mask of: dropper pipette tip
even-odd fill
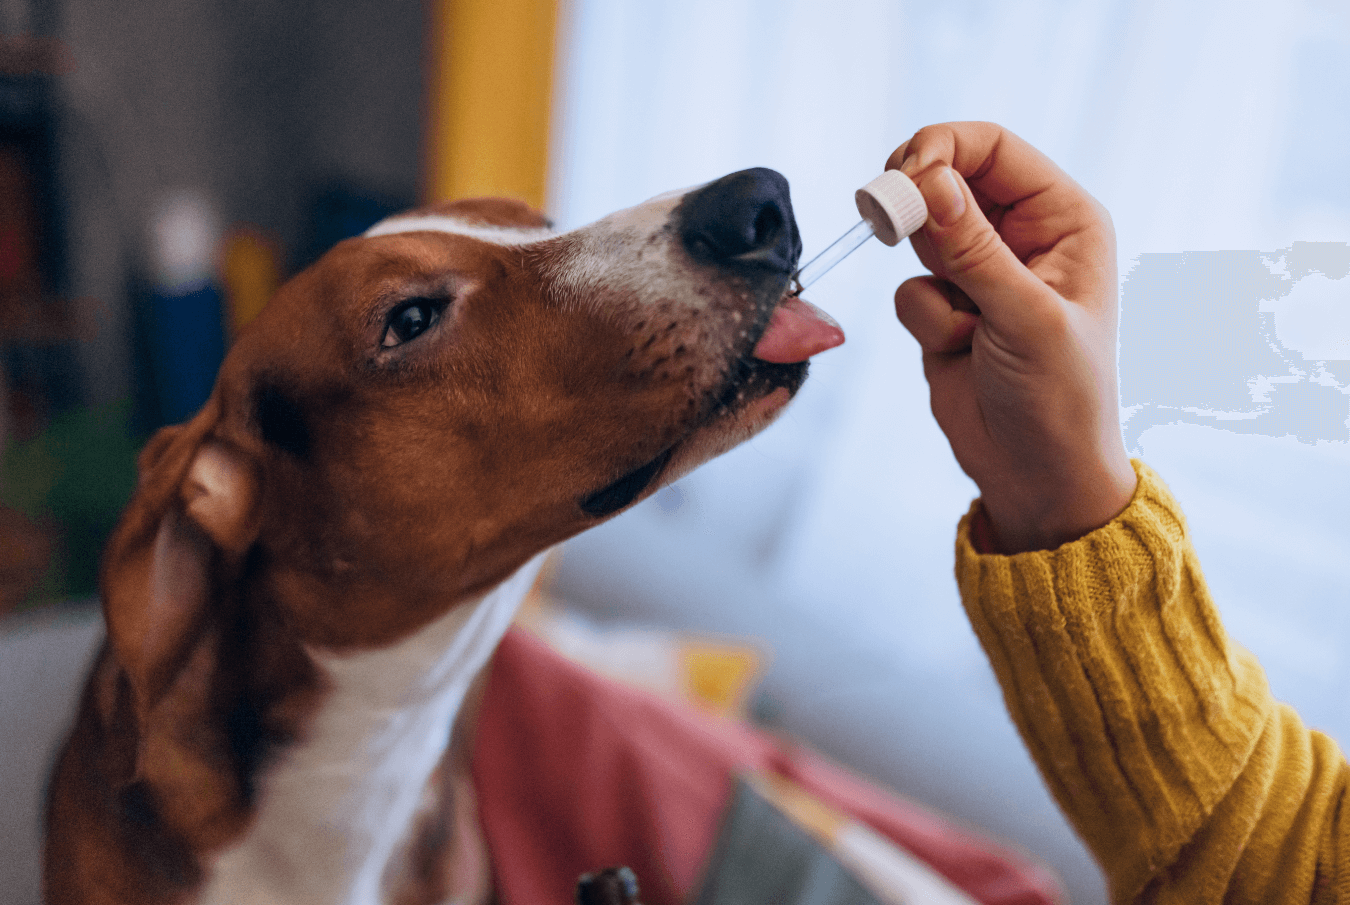
[[[796,271],[791,278],[791,295],[798,295],[874,235],[889,246],[894,246],[920,228],[926,222],[927,212],[921,193],[909,178],[897,170],[887,170],[855,193],[855,202],[863,219],[838,239]]]

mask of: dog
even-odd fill
[[[107,547],[100,578],[107,634],[49,785],[43,891],[49,903],[306,904],[488,902],[492,885],[467,764],[479,679],[549,547],[612,516],[770,424],[804,382],[810,356],[844,341],[838,325],[787,291],[801,248],[786,179],[771,170],[753,169],[659,197],[574,231],[558,233],[528,205],[498,198],[461,201],[395,216],[340,244],[286,284],[230,349],[208,402],[192,420],[157,432],[140,455],[138,487]]]

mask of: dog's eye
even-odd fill
[[[445,307],[444,301],[431,299],[415,299],[402,304],[391,313],[382,339],[382,346],[388,348],[408,342],[420,335],[436,323]]]

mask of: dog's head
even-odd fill
[[[843,340],[837,328],[785,293],[801,247],[785,180],[770,170],[749,170],[687,192],[670,193],[572,232],[557,234],[529,207],[500,199],[461,202],[395,217],[342,244],[287,284],[231,349],[207,407],[192,422],[161,433],[144,452],[142,488],[112,544],[105,568],[105,597],[119,596],[133,569],[158,543],[213,562],[199,582],[218,581],[222,568],[280,602],[287,622],[307,641],[339,647],[393,639],[506,576],[539,551],[608,517],[768,425],[804,381],[809,355]],[[136,651],[148,626],[180,623],[191,614],[118,620],[109,607],[113,643]]]

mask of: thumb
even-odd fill
[[[985,318],[1014,330],[1022,325],[1031,326],[1046,305],[1058,304],[1057,294],[1023,264],[986,217],[962,176],[949,166],[939,165],[918,176],[916,183],[924,197],[930,216],[914,244],[921,260],[934,274],[955,284],[976,304]]]

